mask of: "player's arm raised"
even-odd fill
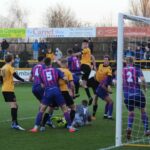
[[[57,64],[58,65],[60,66],[58,67],[62,67],[62,65],[61,61],[56,59],[55,61]]]
[[[82,52],[77,52],[79,53],[74,53],[73,56],[78,56],[82,55]]]

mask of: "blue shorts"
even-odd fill
[[[108,93],[103,87],[99,86],[98,87],[96,90],[96,95],[102,99],[105,100],[106,97],[110,95]]]
[[[40,84],[38,85],[33,85],[32,90],[32,92],[37,99],[41,102],[44,92],[44,90],[41,86]]]
[[[58,87],[55,87],[51,88],[46,88],[44,92],[44,95],[42,100],[42,104],[47,105],[45,106],[50,106],[54,104],[55,103],[59,106],[61,106],[65,104],[65,101],[63,97],[59,88]]]
[[[126,106],[129,111],[134,111],[135,106],[136,107],[140,109],[143,108],[145,108],[146,102],[145,96],[144,96],[143,92],[139,89],[133,89],[135,90],[130,90],[130,92],[126,93],[124,93],[124,98],[125,96],[124,102]]]

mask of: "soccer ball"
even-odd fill
[[[60,128],[64,128],[65,127],[67,123],[64,117],[60,116],[53,116],[51,119],[52,123],[57,127]]]

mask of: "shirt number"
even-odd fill
[[[76,65],[79,69],[80,66],[78,61],[76,61]]]
[[[131,83],[132,82],[133,82],[132,74],[129,70],[127,73],[127,82]]]
[[[38,77],[39,75],[39,69],[37,67],[35,71],[35,76]]]
[[[51,81],[52,80],[52,76],[51,72],[46,72],[46,76],[48,81]]]

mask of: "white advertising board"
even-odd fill
[[[54,38],[69,37],[96,37],[96,28],[91,28],[87,27],[89,28],[28,28],[26,31],[26,37],[29,38]]]
[[[16,71],[19,76],[27,81],[29,81],[29,78],[31,74],[31,69],[27,69],[23,70],[21,69],[20,69],[16,70]],[[15,79],[15,81],[16,81],[16,80]]]

